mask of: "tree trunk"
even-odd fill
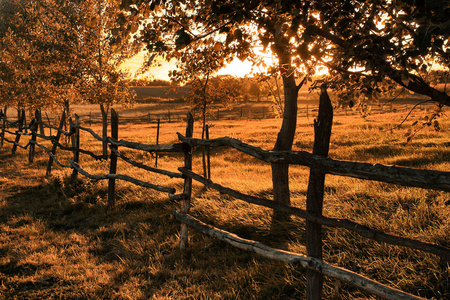
[[[106,139],[108,135],[107,131],[108,127],[108,115],[109,107],[110,106],[106,105],[106,109],[104,104],[100,104],[100,108],[102,116],[102,137],[104,140],[102,143],[102,153],[104,158],[106,159],[108,156],[108,144],[106,140],[104,139]]]
[[[295,134],[297,121],[297,112],[298,108],[297,104],[298,90],[295,80],[295,76],[290,67],[290,55],[280,56],[280,65],[289,71],[283,75],[284,93],[284,105],[282,126],[278,134],[276,142],[273,151],[288,151],[292,149],[293,142]],[[289,164],[272,164],[272,176],[274,201],[281,204],[290,205],[289,172]],[[275,210],[274,213],[274,218],[283,217],[286,214]]]

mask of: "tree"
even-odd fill
[[[1,27],[0,26],[1,59],[2,71],[0,77],[0,92],[4,101],[11,104],[17,104],[18,108],[25,107],[31,109],[51,106],[59,104],[62,98],[68,98],[73,94],[71,88],[77,81],[77,65],[73,60],[78,36],[74,33],[72,19],[67,18],[67,13],[71,8],[65,4],[54,0],[36,1],[7,0],[1,3],[0,9]]]
[[[168,59],[174,59],[195,63],[191,58],[197,50],[204,54],[219,53],[216,65],[212,69],[230,61],[235,56],[244,59],[250,56],[255,63],[261,62],[253,48],[258,45],[265,51],[270,50],[277,60],[276,71],[282,76],[284,97],[283,121],[274,147],[275,151],[291,150],[296,129],[298,91],[304,82],[300,74],[314,75],[318,66],[324,66],[330,69],[330,76],[317,84],[327,83],[329,87],[339,91],[346,87],[346,93],[361,93],[372,94],[383,89],[382,83],[385,78],[414,92],[426,95],[441,106],[450,104],[449,94],[438,90],[428,83],[425,76],[433,60],[448,68],[449,56],[449,44],[450,10],[448,1],[442,0],[416,1],[412,3],[408,1],[374,0],[368,1],[328,1],[268,0],[232,1],[223,0],[205,1],[184,0],[180,1],[143,1],[124,0],[121,7],[129,12],[129,22],[146,20],[141,32],[141,40],[152,55],[160,54]],[[288,165],[272,165],[274,201],[289,205]],[[126,26],[121,26],[122,31],[126,31]],[[194,67],[188,72],[196,72]],[[200,67],[197,72],[204,72]]]
[[[114,35],[111,31],[114,27],[115,17],[120,11],[118,2],[113,0],[90,0],[86,1],[76,0],[65,1],[59,0],[5,0],[1,5],[0,17],[4,22],[0,29],[1,54],[0,63],[1,73],[0,90],[2,98],[30,108],[39,108],[49,106],[63,106],[70,115],[70,104],[75,98],[99,104],[102,112],[103,120],[103,136],[107,136],[107,114],[110,106],[114,103],[129,103],[133,97],[128,88],[126,74],[119,69],[120,64],[126,59],[135,54],[137,50],[136,43],[132,43],[129,36]],[[107,155],[106,142],[103,146],[104,155]]]
[[[298,74],[297,68],[304,63],[300,59],[295,60],[295,44],[285,36],[286,29],[282,26],[289,23],[293,18],[288,15],[282,15],[272,14],[273,9],[267,10],[265,6],[258,1],[235,2],[221,1],[209,1],[201,2],[189,1],[152,1],[143,3],[139,1],[122,1],[122,8],[128,10],[130,14],[128,20],[144,19],[148,20],[142,31],[141,40],[152,55],[158,54],[169,60],[175,58],[189,66],[189,70],[183,69],[174,74],[182,78],[190,73],[197,74],[206,74],[206,69],[214,71],[228,63],[236,56],[241,59],[257,56],[253,50],[253,45],[262,45],[266,50],[269,45],[271,50],[278,59],[277,69],[282,73],[284,89],[284,108],[283,122],[275,146],[274,151],[291,150],[295,133],[297,114],[297,99],[298,91],[302,84],[298,85],[296,79]],[[288,172],[288,165],[278,165],[272,165],[273,172],[274,200],[280,203],[290,204]],[[215,57],[209,60],[207,64],[201,64],[197,59],[200,52],[203,57]],[[127,29],[122,26],[121,30]]]
[[[261,91],[260,84],[257,82],[252,82],[250,85],[249,89],[249,93],[257,98],[257,101],[260,101],[261,97]]]
[[[113,32],[115,25],[115,17],[120,12],[119,3],[114,0],[88,0],[78,3],[78,7],[82,15],[82,27],[78,30],[81,42],[78,55],[79,62],[83,68],[82,75],[82,81],[79,88],[83,97],[84,101],[99,104],[102,116],[102,134],[105,139],[107,137],[108,117],[109,108],[115,103],[127,104],[133,101],[134,95],[129,88],[129,81],[126,73],[119,68],[124,61],[137,53],[138,49],[137,45],[130,36],[122,36]],[[106,157],[108,152],[106,140],[103,143],[103,156]]]

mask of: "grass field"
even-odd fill
[[[50,178],[44,178],[48,158],[40,149],[33,165],[27,165],[27,152],[19,149],[16,155],[10,155],[11,147],[8,143],[0,152],[0,299],[303,299],[305,295],[305,270],[294,266],[284,265],[238,249],[191,231],[189,248],[182,252],[176,247],[180,226],[170,213],[181,205],[168,200],[167,195],[121,182],[117,183],[117,207],[105,213],[107,183],[80,178],[75,184],[68,181],[69,171],[56,166]],[[327,175],[324,216],[346,218],[385,232],[417,239],[450,247],[450,206],[448,193]],[[446,171],[450,170],[450,119],[445,115],[440,120],[440,132],[429,126],[422,127],[408,143],[405,137],[420,127],[410,127],[413,121],[422,117],[425,111],[414,112],[406,123],[397,128],[407,114],[401,113],[388,113],[366,117],[338,115],[334,120],[330,152],[332,158]],[[339,229],[325,228],[324,233],[324,260],[413,294],[429,298],[450,299],[450,264],[431,255],[399,247],[373,242]],[[192,214],[207,223],[276,248],[305,253],[304,231],[305,221],[295,217],[288,223],[272,223],[270,210],[253,206],[195,184]],[[270,198],[272,189],[270,166],[230,149],[219,148],[212,151],[212,180],[245,193]],[[260,120],[233,120],[215,121],[211,125],[211,138],[230,136],[264,149],[272,149],[281,120],[276,119]],[[122,124],[119,130],[119,138],[144,143],[155,143],[156,124]],[[291,166],[290,180],[293,205],[305,208],[308,168]],[[149,182],[173,186],[181,192],[182,181],[144,172],[119,162],[118,173],[130,175]],[[300,118],[294,149],[311,151],[313,142],[312,119]],[[177,142],[176,132],[184,132],[184,123],[165,123],[161,129],[160,144]],[[377,299],[342,283],[339,288],[340,299]],[[108,172],[108,162],[96,162],[82,155],[81,165],[91,173],[103,174]],[[174,170],[183,164],[181,155],[164,155],[158,158],[158,167]],[[80,145],[100,154],[101,145],[83,132]],[[127,150],[125,154],[152,165],[155,157],[144,152]],[[337,283],[328,279],[325,284],[325,299],[335,296]],[[194,171],[201,173],[201,157],[198,148],[194,155]],[[196,124],[194,137],[200,137],[200,125]],[[95,131],[100,132],[100,128],[94,124]]]

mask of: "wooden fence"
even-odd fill
[[[279,204],[268,199],[251,196],[218,184],[203,176],[192,172],[192,147],[230,147],[271,164],[290,164],[306,166],[311,169],[310,183],[322,178],[327,174],[337,175],[450,192],[450,172],[412,169],[400,167],[336,160],[327,157],[322,153],[298,151],[277,152],[264,150],[244,143],[236,139],[226,137],[214,139],[197,139],[192,137],[194,120],[188,112],[185,135],[178,134],[180,143],[164,145],[149,145],[118,139],[118,117],[115,111],[111,110],[111,137],[102,138],[92,130],[81,126],[77,117],[70,121],[70,131],[62,130],[66,114],[62,113],[59,128],[43,123],[38,112],[28,126],[24,126],[24,112],[17,122],[9,122],[0,109],[0,116],[2,126],[0,147],[5,141],[13,144],[13,153],[19,148],[25,149],[29,147],[29,163],[33,161],[35,145],[41,148],[50,156],[46,174],[51,175],[51,168],[53,161],[62,167],[72,169],[72,179],[76,179],[79,174],[95,180],[108,180],[108,209],[114,206],[114,189],[116,180],[123,180],[144,187],[167,193],[169,198],[181,202],[181,209],[173,212],[175,218],[181,222],[180,248],[188,247],[188,227],[194,228],[205,234],[226,242],[238,248],[254,252],[266,257],[287,263],[301,266],[307,270],[307,299],[321,299],[323,275],[345,282],[386,299],[423,299],[387,286],[345,269],[328,264],[321,259],[321,238],[319,234],[313,242],[320,245],[320,249],[307,240],[307,255],[295,253],[268,247],[259,242],[241,238],[234,234],[206,224],[190,215],[189,211],[191,200],[192,180],[198,181],[208,187],[246,202],[266,207],[303,218],[312,226],[313,234],[319,232],[322,225],[349,230],[361,236],[380,242],[407,247],[433,254],[446,261],[450,261],[450,249],[438,245],[385,233],[345,219],[328,218],[317,212]],[[119,148],[135,149],[150,152],[178,152],[184,154],[184,166],[179,168],[179,173],[160,169],[143,164],[126,157],[120,152]],[[183,191],[178,193],[173,187],[160,186],[121,174],[116,174],[117,158],[139,168],[171,177],[184,179]],[[80,153],[90,156],[95,159],[110,159],[110,170],[108,174],[100,175],[91,175],[79,165],[78,160]],[[111,151],[109,157],[103,157],[81,148],[79,134],[80,130],[88,132],[97,140],[108,143]],[[56,156],[57,149],[73,152],[73,158],[66,164],[59,162]],[[72,136],[72,147],[66,147],[59,143],[61,135]],[[47,136],[37,131],[45,126],[54,130],[57,135]],[[52,150],[37,142],[37,138],[52,141]],[[26,146],[19,145],[21,136],[31,136]],[[6,139],[6,134],[14,135],[14,139]],[[17,127],[16,131],[8,130],[13,126]],[[322,105],[319,111],[319,121],[321,117]],[[321,188],[322,196],[324,187],[322,182]],[[316,128],[316,134],[321,130]],[[311,187],[317,190],[317,186]]]

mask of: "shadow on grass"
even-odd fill
[[[53,178],[46,182],[26,188],[22,187],[18,192],[6,198],[0,213],[0,226],[5,229],[0,235],[1,253],[3,258],[0,262],[0,279],[3,283],[0,293],[9,299],[16,296],[26,299],[52,298],[59,294],[63,298],[143,299],[152,298],[174,298],[178,299],[199,298],[212,299],[219,295],[224,298],[267,299],[289,299],[303,297],[304,284],[302,280],[285,283],[286,272],[298,274],[298,271],[214,240],[190,230],[190,247],[185,251],[179,250],[177,243],[180,226],[170,213],[181,205],[162,197],[156,198],[145,190],[124,188],[117,190],[117,207],[106,213],[106,187],[101,183],[84,179],[74,182]],[[237,223],[223,229],[258,240],[264,241],[272,233],[242,227]],[[273,278],[265,275],[274,274]]]

